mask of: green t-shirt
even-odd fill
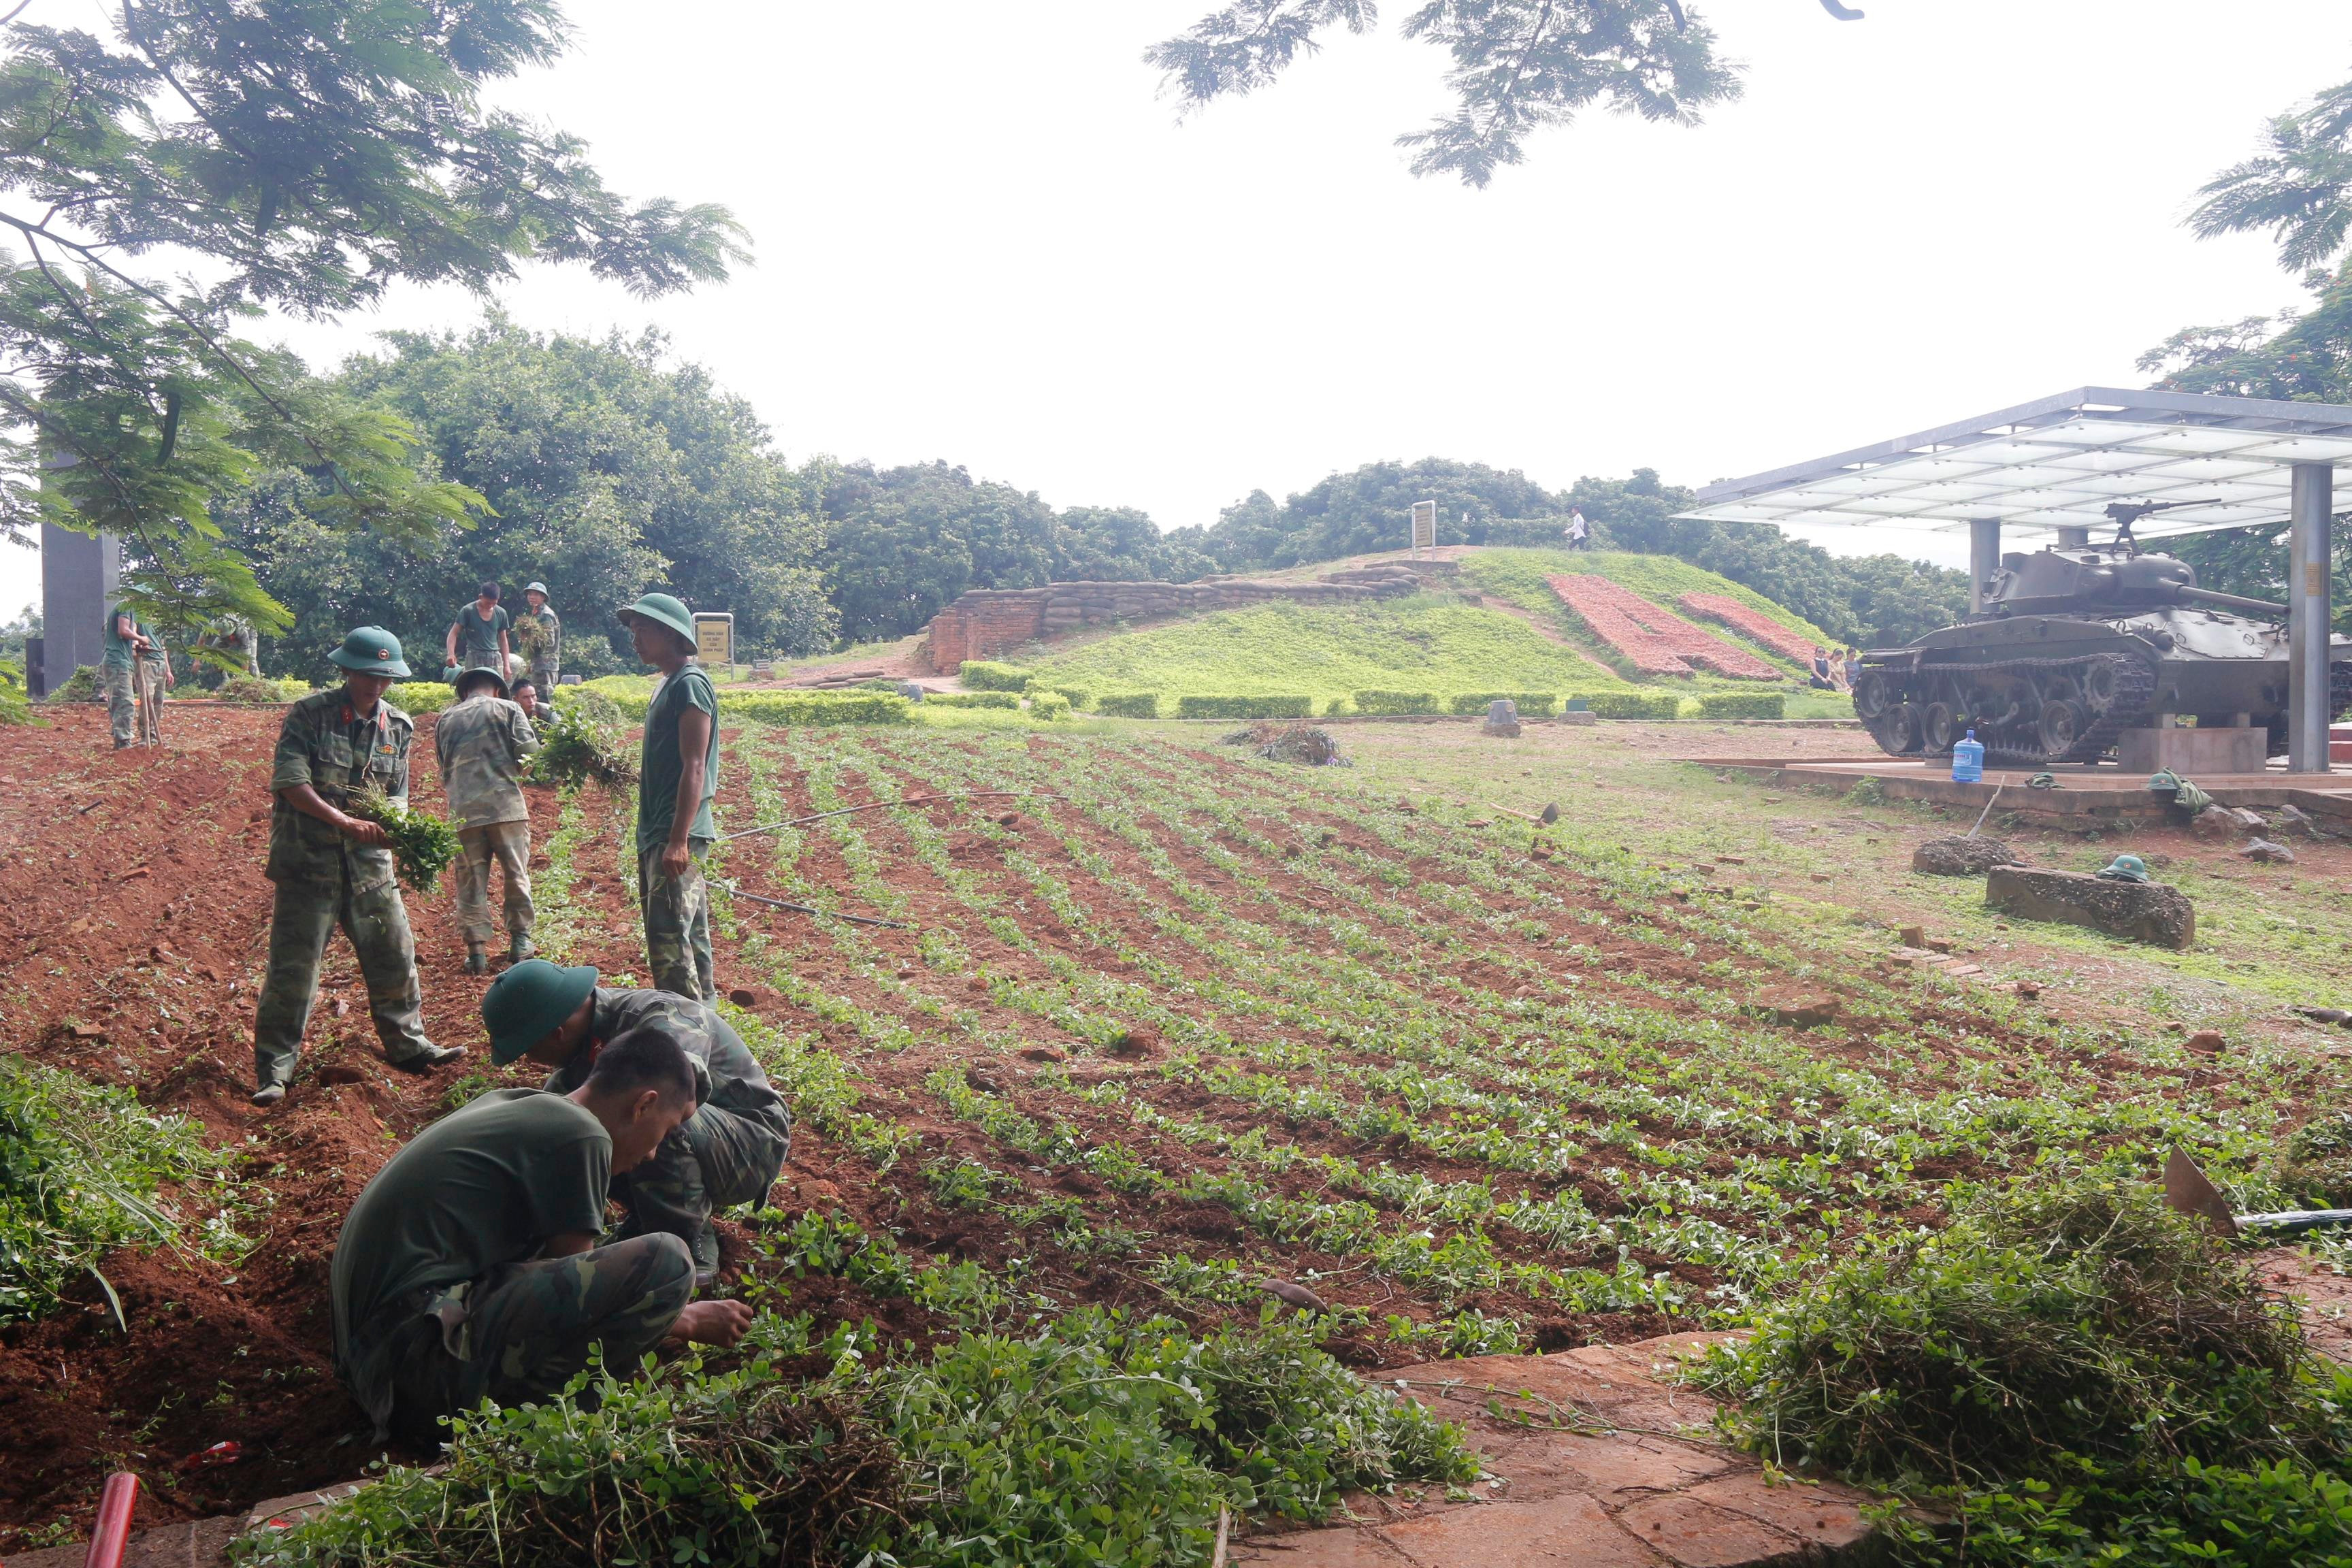
[[[109,668],[129,669],[132,667],[134,648],[131,641],[119,636],[119,624],[121,618],[131,616],[127,606],[118,604],[108,605],[103,626],[103,665]],[[138,633],[144,634],[147,629],[131,616],[133,626]]]
[[[700,803],[688,828],[688,838],[707,843],[717,837],[710,804],[718,784],[719,753],[715,690],[706,672],[690,660],[677,676],[665,680],[650,705],[644,729],[640,764],[641,784],[637,816],[636,847],[641,857],[666,845],[674,821],[677,795],[683,772],[678,745],[680,715],[690,707],[713,716]]]
[[[499,668],[499,637],[511,629],[512,617],[502,605],[494,608],[487,621],[479,615],[478,601],[463,607],[453,623],[457,633],[458,666],[461,669],[486,666]]]
[[[331,1279],[337,1364],[345,1366],[352,1335],[379,1312],[414,1292],[478,1279],[495,1267],[532,1258],[551,1237],[603,1230],[612,1161],[611,1139],[593,1114],[562,1096],[527,1089],[492,1089],[425,1129],[376,1174],[352,1205],[337,1244]],[[350,1368],[364,1379],[369,1369]]]

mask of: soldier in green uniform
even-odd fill
[[[717,835],[710,805],[718,784],[719,747],[715,689],[694,658],[697,647],[690,613],[679,599],[650,593],[620,613],[642,660],[659,668],[665,678],[648,710],[643,733],[635,847],[639,859],[641,900],[652,979],[657,988],[708,1003],[716,996],[702,861]]]
[[[169,653],[160,637],[150,632],[136,651],[134,679],[136,744],[142,745],[161,745],[160,721],[161,710],[173,679]]]
[[[601,1343],[604,1367],[624,1377],[664,1341],[732,1346],[753,1315],[741,1301],[695,1301],[688,1248],[673,1236],[656,1232],[598,1247],[611,1178],[642,1165],[694,1110],[695,1074],[676,1042],[658,1030],[640,1030],[611,1042],[579,1088],[565,1095],[520,1089],[492,1090],[428,1127],[379,1171],[353,1205],[335,1247],[331,1289],[337,1374],[375,1422],[377,1435],[430,1449],[445,1417],[488,1399],[506,1405],[546,1399],[560,1391]]]
[[[540,626],[545,636],[545,641],[530,659],[527,675],[541,694],[551,693],[557,684],[560,674],[562,629],[560,618],[548,601],[548,592],[543,582],[533,581],[526,585],[524,595],[529,615]]]
[[[554,1069],[545,1087],[553,1093],[570,1093],[585,1082],[610,1041],[643,1029],[659,1030],[682,1047],[696,1073],[698,1109],[642,1167],[614,1184],[614,1194],[629,1211],[617,1236],[660,1232],[677,1236],[691,1247],[698,1282],[714,1279],[719,1261],[713,1210],[763,1199],[789,1154],[792,1122],[789,1110],[736,1031],[711,1006],[662,991],[602,989],[593,966],[564,968],[533,959],[508,970],[487,991],[481,1008],[494,1063],[503,1066],[520,1058]]]
[[[350,941],[367,984],[373,1020],[390,1065],[417,1073],[464,1054],[464,1047],[436,1047],[423,1034],[413,942],[384,831],[342,809],[352,797],[372,783],[396,802],[406,803],[412,724],[408,716],[382,700],[392,683],[409,674],[398,639],[379,627],[353,629],[329,659],[346,672],[344,684],[295,702],[283,721],[270,782],[275,797],[267,876],[276,885],[268,971],[255,1024],[257,1106],[278,1103],[293,1075],[330,934],[339,926]]]
[[[108,607],[103,629],[101,674],[114,749],[124,749],[133,744],[136,733],[136,657],[150,642],[149,635],[127,604],[117,603]]]
[[[506,680],[496,669],[478,668],[462,672],[456,684],[457,703],[439,716],[435,730],[435,747],[450,817],[458,826],[461,852],[456,868],[457,916],[467,948],[467,973],[487,973],[487,946],[492,932],[489,896],[493,866],[501,873],[504,914],[511,960],[527,958],[536,950],[530,937],[535,915],[529,874],[530,828],[528,805],[520,786],[521,767],[541,743],[520,706],[505,699]]]

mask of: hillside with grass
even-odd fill
[[[1735,583],[1673,558],[1619,552],[1489,550],[1465,554],[1454,584],[1398,599],[1338,606],[1273,603],[1084,640],[1045,645],[1005,656],[1034,670],[1039,684],[1099,692],[1154,691],[1170,700],[1190,695],[1306,695],[1324,703],[1367,689],[1452,694],[1492,690],[1588,694],[1637,689],[1544,583],[1548,573],[1599,572],[1670,609],[1683,593],[1699,591],[1731,596],[1815,643],[1831,640],[1817,626]],[[1640,684],[1691,693],[1755,689],[1757,684],[1706,677]],[[1790,661],[1718,626],[1705,629],[1801,680]]]

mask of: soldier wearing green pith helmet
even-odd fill
[[[639,658],[659,669],[665,678],[648,710],[643,731],[635,843],[639,861],[641,902],[652,978],[656,988],[708,1003],[716,996],[702,861],[717,835],[710,805],[718,784],[719,751],[715,688],[695,659],[697,646],[691,615],[673,595],[648,593],[619,615],[632,632]]]
[[[255,1022],[256,1105],[277,1104],[293,1077],[328,939],[339,926],[350,941],[367,984],[373,1020],[390,1065],[418,1073],[464,1054],[464,1048],[435,1047],[424,1035],[414,944],[385,833],[380,826],[350,815],[345,807],[372,785],[398,804],[406,803],[412,721],[383,699],[392,685],[410,673],[397,638],[381,628],[365,626],[352,630],[328,659],[345,672],[344,684],[295,702],[283,721],[270,779],[274,800],[267,876],[276,886],[268,969]]]
[[[614,1179],[612,1194],[628,1211],[615,1238],[663,1231],[688,1242],[701,1282],[714,1278],[719,1261],[717,1236],[709,1218],[715,1209],[760,1201],[778,1177],[789,1152],[793,1121],[789,1110],[736,1031],[712,1007],[664,991],[602,989],[593,966],[563,968],[535,958],[513,965],[488,988],[481,1005],[494,1063],[502,1066],[522,1058],[554,1070],[544,1087],[552,1093],[571,1094],[586,1082],[604,1046],[631,1031],[653,1030],[671,1038],[685,1051],[697,1079],[696,1110],[640,1168]]]

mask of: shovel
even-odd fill
[[[1490,809],[1541,826],[1550,826],[1557,822],[1560,814],[1559,809],[1556,804],[1547,804],[1539,814],[1530,814],[1491,804]]]
[[[2333,1226],[2352,1225],[2352,1209],[2305,1210],[2252,1214],[2233,1214],[2226,1199],[2190,1159],[2176,1148],[2169,1153],[2165,1171],[2166,1203],[2176,1211],[2207,1220],[2222,1237],[2233,1238],[2247,1230],[2289,1235]]]

